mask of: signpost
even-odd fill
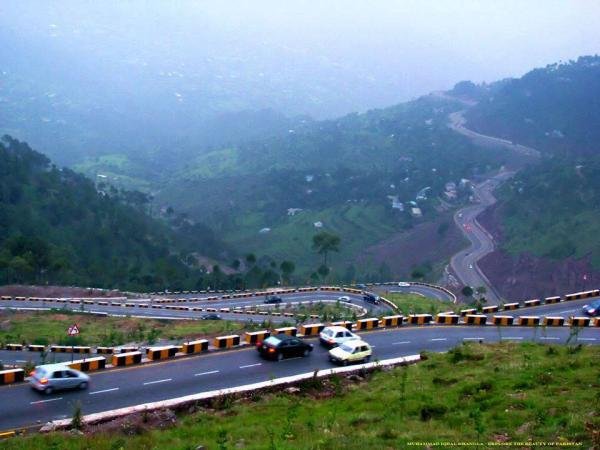
[[[77,324],[74,324],[68,328],[67,332],[68,336],[72,337],[77,335],[81,333]],[[74,345],[72,345],[71,360],[71,362],[73,362],[74,356],[74,351],[73,353],[74,347]]]

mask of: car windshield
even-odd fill
[[[330,329],[325,329],[323,332],[323,334],[327,336],[331,336],[333,333],[334,332]]]
[[[339,346],[340,349],[345,352],[352,353],[354,349],[354,347],[346,344],[343,344]]]
[[[264,340],[264,343],[267,344],[271,345],[276,346],[282,341],[275,336],[271,336]]]

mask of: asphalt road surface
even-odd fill
[[[9,429],[71,417],[77,400],[81,403],[83,413],[87,414],[225,388],[243,385],[330,367],[326,351],[313,339],[316,348],[309,357],[274,362],[262,360],[253,348],[221,352],[158,363],[92,373],[89,389],[84,391],[58,392],[47,396],[34,391],[26,384],[20,384],[0,387],[0,429]],[[492,342],[509,340],[518,342],[528,340],[539,342],[565,343],[569,337],[569,328],[537,329],[522,327],[508,327],[500,330],[494,327],[456,326],[428,326],[379,331],[361,334],[374,348],[374,358],[383,359],[416,354],[423,350],[442,352],[464,341]],[[600,344],[600,334],[596,328],[583,329],[576,339],[583,344]]]

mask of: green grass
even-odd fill
[[[181,414],[176,425],[147,430],[141,420],[122,423],[106,431],[86,436],[59,433],[7,440],[3,443],[6,450],[55,448],[66,449],[193,449],[200,445],[210,449],[385,449],[410,448],[408,442],[479,442],[483,444],[467,448],[490,449],[488,442],[524,442],[528,440],[547,442],[581,442],[584,448],[598,447],[598,438],[593,442],[592,431],[600,429],[600,375],[597,364],[600,359],[600,346],[569,347],[505,343],[492,345],[468,344],[444,354],[428,354],[429,359],[416,365],[368,375],[365,381],[350,381],[336,377],[322,383],[306,383],[299,394],[258,394],[246,399],[233,401],[222,399],[192,414]],[[524,445],[515,448],[533,448]]]
[[[184,320],[180,321],[132,318],[104,317],[73,313],[66,311],[55,310],[44,312],[18,312],[4,311],[0,313],[0,343],[22,343],[92,345],[121,345],[128,342],[144,342],[152,338],[156,339],[161,338],[173,340],[180,340],[213,336],[224,333],[229,334],[242,331],[250,328],[246,323],[221,320],[215,321]],[[75,323],[79,325],[81,333],[76,339],[68,338],[66,334],[67,328]]]
[[[452,310],[456,312],[457,308],[453,303],[429,298],[416,294],[406,294],[390,293],[388,294],[384,294],[384,297],[394,303],[400,310],[404,314],[435,314]]]

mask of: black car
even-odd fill
[[[595,300],[590,303],[583,306],[583,313],[589,316],[600,316],[600,300]]]
[[[308,344],[296,337],[282,334],[277,334],[279,335],[272,336],[257,344],[257,350],[263,358],[279,360],[290,357],[308,356],[313,349],[313,344]]]
[[[264,302],[264,303],[269,304],[277,304],[282,302],[282,298],[278,296],[273,295],[271,296],[267,296]]]
[[[214,314],[206,314],[201,317],[204,320],[221,320],[221,316],[213,313]]]
[[[379,304],[380,302],[379,297],[373,294],[368,293],[363,296],[363,300],[366,302],[375,304]]]

